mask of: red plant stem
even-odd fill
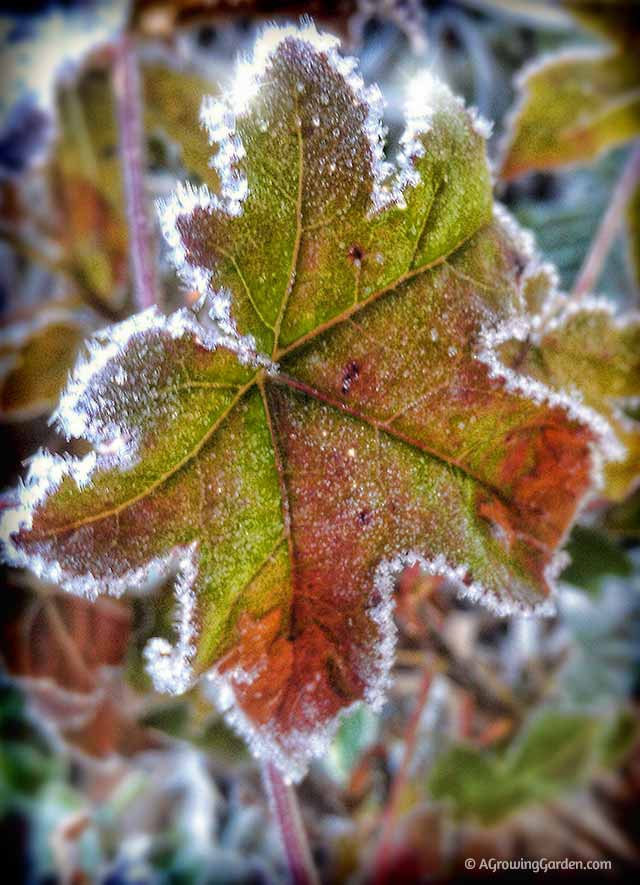
[[[393,844],[402,795],[408,782],[418,739],[421,719],[428,699],[433,680],[433,672],[431,667],[425,667],[413,712],[406,728],[404,751],[400,766],[393,780],[388,800],[386,804],[373,865],[374,883],[381,883],[385,881],[393,858]]]
[[[286,782],[277,767],[269,761],[262,769],[272,812],[278,825],[292,885],[318,885],[318,878],[312,860],[308,842],[303,825],[296,795],[292,786]]]
[[[149,219],[145,188],[145,142],[139,73],[135,49],[131,37],[125,33],[121,38],[115,54],[114,81],[120,140],[120,154],[123,173],[125,198],[129,234],[134,296],[138,308],[142,310],[158,303],[158,291],[153,243],[153,234]]]
[[[636,142],[613,192],[606,212],[602,219],[574,285],[572,295],[573,299],[579,299],[592,292],[597,283],[612,244],[622,225],[625,208],[640,180],[640,142]]]

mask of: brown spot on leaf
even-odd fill
[[[348,393],[354,381],[357,381],[360,375],[360,365],[352,359],[346,366],[343,372],[341,389],[344,395]]]
[[[364,257],[364,251],[360,245],[356,244],[352,244],[349,249],[348,253],[348,257],[352,264],[357,267],[361,267],[360,266]]]

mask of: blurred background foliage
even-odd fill
[[[4,423],[3,487],[15,482],[24,459],[40,444],[60,451],[64,445],[47,422],[67,373],[88,333],[130,314],[132,305],[111,68],[114,42],[124,26],[138,39],[143,86],[149,196],[160,197],[181,177],[217,186],[215,173],[203,160],[198,114],[201,96],[225,88],[237,53],[248,49],[262,21],[311,15],[340,35],[359,59],[366,81],[378,81],[386,98],[390,146],[401,131],[403,89],[413,73],[426,65],[496,125],[489,150],[498,171],[507,119],[516,99],[514,75],[533,59],[567,47],[601,45],[599,35],[581,26],[611,22],[627,36],[636,4],[483,0],[337,0],[329,3],[169,0],[141,0],[133,5],[68,1],[25,11],[21,3],[6,3],[0,25],[3,91],[0,101],[0,289],[4,328],[0,336],[0,410]],[[595,500],[568,541],[572,562],[564,572],[557,617],[545,621],[503,620],[454,598],[444,583],[408,570],[397,585],[397,615],[400,637],[393,690],[381,717],[363,707],[344,720],[328,756],[315,764],[298,792],[316,863],[323,882],[458,880],[466,857],[610,859],[616,875],[638,867],[640,761],[637,711],[640,644],[640,494],[614,506]],[[131,599],[87,603],[22,573],[5,574],[2,600],[0,700],[0,823],[5,881],[36,883],[254,883],[286,880],[278,838],[271,824],[257,765],[196,688],[180,699],[156,695],[144,671],[142,650],[149,637],[172,633],[171,593],[156,580]],[[496,194],[535,235],[543,255],[557,265],[563,287],[573,286],[630,148],[624,144],[580,165],[532,172],[507,183],[496,174]],[[630,261],[639,246],[620,236],[608,258],[597,289],[623,306],[638,305],[638,283]],[[156,238],[165,309],[190,301],[166,261],[160,235]],[[637,239],[639,198],[631,202],[629,230]]]

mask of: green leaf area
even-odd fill
[[[637,718],[624,711],[611,719],[602,721],[592,716],[549,709],[534,717],[525,727],[513,744],[500,754],[490,754],[466,745],[454,746],[439,757],[430,775],[428,788],[432,797],[448,801],[457,816],[472,819],[486,826],[491,826],[530,805],[547,801],[581,787],[596,768],[619,765],[637,738]]]

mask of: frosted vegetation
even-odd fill
[[[159,208],[163,231],[184,284],[198,295],[195,307],[165,316],[154,307],[95,335],[70,377],[54,417],[67,439],[84,439],[92,449],[84,457],[37,453],[1,522],[7,560],[88,598],[133,590],[160,576],[175,575],[175,644],[153,638],[144,655],[157,689],[179,694],[202,678],[208,695],[259,756],[275,762],[290,780],[302,778],[311,757],[323,754],[343,714],[362,701],[378,710],[385,699],[395,648],[393,597],[397,576],[409,565],[446,578],[461,594],[501,614],[550,614],[567,533],[589,496],[615,482],[620,497],[630,487],[624,473],[637,441],[637,425],[621,412],[634,398],[628,368],[638,336],[638,317],[618,318],[597,299],[572,304],[526,234],[493,199],[485,145],[491,126],[427,72],[411,84],[399,152],[392,163],[386,160],[382,94],[362,81],[355,61],[340,54],[337,41],[306,22],[299,28],[267,28],[222,99],[203,98],[201,117],[219,186],[181,184]],[[597,322],[617,381],[607,387],[578,373],[570,355],[551,369],[532,358],[569,326]]]

